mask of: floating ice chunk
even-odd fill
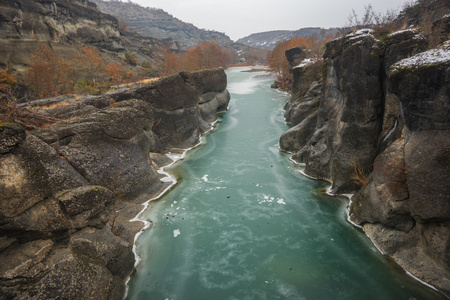
[[[282,199],[278,199],[277,202],[279,204],[281,204],[286,205],[285,201]]]
[[[207,174],[203,176],[202,179],[206,182],[208,182],[208,175]]]
[[[180,235],[180,231],[181,230],[177,229],[173,231],[173,234],[175,238],[179,235]]]

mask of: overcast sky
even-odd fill
[[[353,8],[360,16],[364,13],[364,5],[372,4],[375,11],[384,13],[389,9],[401,9],[406,2],[412,2],[404,0],[287,0],[130,0],[146,7],[152,7],[161,8],[175,17],[185,22],[192,23],[197,27],[226,33],[233,41],[254,33],[275,30],[294,30],[306,27],[339,27],[344,25]]]

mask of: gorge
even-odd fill
[[[261,69],[237,68],[182,72],[142,84],[114,85],[108,93],[93,95],[67,95],[19,103],[0,92],[0,294],[1,299],[122,299],[126,293],[129,299],[167,298],[222,299],[324,298],[437,299],[450,296],[450,68],[450,7],[448,0],[421,1],[431,13],[426,33],[408,25],[420,25],[427,20],[403,14],[404,30],[389,33],[359,28],[329,42],[318,72],[311,81],[306,51],[296,47],[285,52],[293,79],[291,96],[269,88],[274,79]],[[101,12],[93,3],[83,0],[0,0],[0,66],[19,78],[25,74],[37,45],[44,44],[71,59],[83,45],[97,49],[106,62],[119,62],[131,72],[141,71],[143,62],[153,65],[162,61],[156,50],[161,47],[181,52],[182,46],[171,38],[162,40],[122,30],[117,18]],[[15,111],[37,112],[58,122],[50,126],[26,128],[2,117]],[[183,162],[166,168],[186,150],[199,144],[200,137],[215,128],[202,145],[189,152]],[[133,52],[137,62],[132,66],[122,58]],[[164,172],[169,171],[179,182],[173,187]],[[413,5],[409,12],[418,13]]]
[[[439,295],[408,276],[379,253],[364,234],[347,222],[347,198],[333,198],[326,194],[327,184],[306,177],[299,172],[303,169],[289,160],[289,155],[278,151],[278,137],[286,128],[282,108],[289,96],[269,88],[274,79],[262,71],[249,73],[246,67],[227,69],[228,83],[231,99],[228,112],[220,117],[214,131],[205,137],[203,145],[189,152],[184,160],[169,169],[180,183],[160,200],[149,204],[149,209],[140,217],[153,223],[153,227],[141,235],[137,242],[137,253],[142,259],[130,281],[127,299],[347,299],[442,299]]]

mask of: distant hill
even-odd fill
[[[125,22],[129,30],[135,31],[143,35],[162,39],[171,38],[183,44],[185,48],[189,48],[203,41],[214,41],[223,47],[231,42],[230,38],[223,33],[198,28],[192,24],[184,22],[178,19],[161,9],[155,8],[144,7],[138,4],[131,2],[123,2],[116,0],[111,1],[97,0],[90,0],[96,3],[99,9],[104,12],[115,16],[120,20]]]
[[[337,33],[338,29],[336,28],[325,29],[316,27],[310,28],[304,28],[297,30],[283,30],[255,33],[240,39],[236,42],[250,46],[258,48],[267,49],[273,49],[277,42],[290,39],[295,36],[305,36],[305,37],[313,35],[322,36],[329,34],[333,34]]]

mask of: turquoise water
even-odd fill
[[[347,199],[322,195],[326,184],[304,177],[289,159],[289,155],[279,152],[278,138],[287,128],[284,122],[282,108],[289,97],[269,88],[273,80],[262,72],[241,72],[244,68],[234,68],[227,71],[228,85],[232,98],[228,112],[220,117],[215,130],[204,138],[204,145],[190,151],[187,157],[168,170],[179,180],[177,186],[158,201],[152,202],[143,218],[153,222],[154,226],[142,234],[137,241],[137,252],[142,260],[131,279],[127,299],[353,299],[441,299],[437,294],[411,278],[380,254],[363,233],[347,222]]]

